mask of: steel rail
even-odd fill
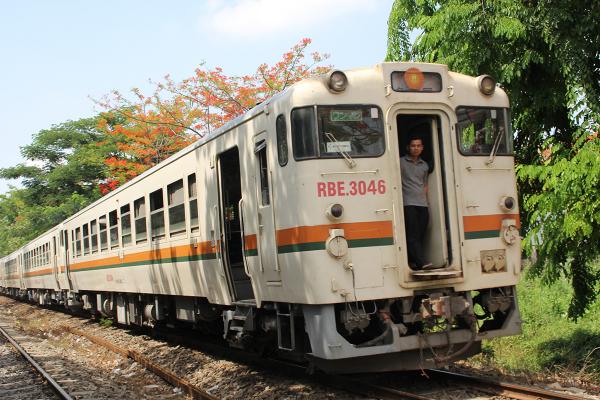
[[[18,342],[13,339],[7,331],[0,327],[0,332],[11,344],[34,368],[49,384],[52,390],[56,392],[60,397],[61,399],[68,400],[73,400],[73,398],[54,380],[50,374],[46,371],[29,355],[25,349],[20,346]]]
[[[479,390],[490,394],[508,397],[519,400],[531,400],[535,399],[552,400],[582,400],[584,397],[544,389],[536,387],[520,385],[489,378],[473,376],[459,373],[440,370],[431,369],[427,371],[440,376],[444,376],[453,380],[462,381],[474,386]]]
[[[123,349],[116,345],[106,340],[72,327],[63,325],[63,329],[75,335],[83,337],[92,342],[108,349],[113,352],[132,359],[167,382],[181,389],[194,399],[211,400],[218,400],[218,398],[195,386],[191,382],[179,377],[170,371],[157,365],[137,351]]]

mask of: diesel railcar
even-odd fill
[[[445,65],[418,63],[380,63],[374,67],[332,72],[300,81],[118,188],[0,261],[0,290],[44,305],[55,304],[82,308],[127,325],[151,325],[183,322],[223,336],[234,347],[277,351],[284,355],[305,357],[316,368],[335,373],[416,369],[442,365],[478,353],[483,339],[520,333],[520,319],[515,288],[521,272],[519,222],[508,97],[490,76],[471,77],[449,71]],[[426,230],[425,253],[437,269],[415,272],[408,266],[402,196],[400,158],[406,154],[408,140],[418,134],[424,145],[423,158],[429,166],[428,197],[430,220]]]

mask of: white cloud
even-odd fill
[[[335,26],[337,20],[349,14],[370,10],[375,2],[356,0],[219,0],[213,0],[208,3],[207,13],[201,17],[201,27],[211,32],[243,39],[256,39],[256,38],[295,32],[301,29],[305,32],[307,28],[313,28],[320,24]]]

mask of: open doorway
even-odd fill
[[[243,255],[242,237],[239,204],[242,196],[240,171],[239,150],[235,147],[220,154],[218,158],[219,162],[220,198],[221,222],[222,226],[221,249],[224,266],[227,272],[230,286],[233,290],[235,300],[244,300],[255,299],[250,278],[245,272]]]
[[[408,144],[412,138],[421,138],[423,145],[423,151],[420,157],[427,163],[429,172],[428,181],[428,195],[429,223],[426,230],[423,246],[426,259],[437,267],[446,267],[452,263],[452,257],[446,181],[444,167],[444,153],[440,117],[432,115],[419,115],[399,114],[396,118],[398,130],[398,140],[400,157],[406,156],[408,152]]]

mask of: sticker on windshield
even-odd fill
[[[353,122],[362,121],[362,110],[332,110],[330,113],[330,120],[333,122]]]
[[[341,152],[350,152],[352,151],[351,142],[349,141],[344,141],[342,142],[327,142],[327,151],[328,153]]]
[[[370,110],[372,120],[373,119],[377,119],[378,117],[378,109],[374,107],[373,106]]]

